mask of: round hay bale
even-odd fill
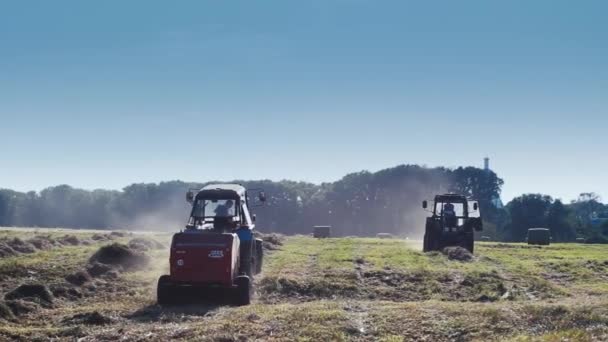
[[[392,234],[388,233],[377,233],[376,236],[377,238],[384,239],[392,239],[394,236]]]

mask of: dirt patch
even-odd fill
[[[40,284],[24,284],[9,292],[5,296],[5,300],[14,300],[21,299],[26,300],[33,301],[44,306],[51,306],[54,300],[54,297],[50,290],[44,285]]]
[[[81,270],[69,275],[65,277],[65,280],[74,285],[81,286],[88,282],[92,281],[91,275],[85,270]]]
[[[442,250],[442,253],[447,256],[448,260],[455,260],[459,261],[468,262],[474,260],[474,256],[467,249],[457,246],[453,246],[455,247],[447,247]]]
[[[78,314],[63,320],[62,323],[66,324],[75,325],[105,325],[114,323],[116,320],[107,316],[103,315],[97,311],[94,312]]]
[[[119,266],[126,270],[135,270],[144,268],[149,264],[150,258],[140,251],[135,250],[126,245],[118,243],[104,246],[99,249],[89,260],[90,263],[98,262],[102,264],[117,266]]]

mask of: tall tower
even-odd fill
[[[489,171],[490,170],[489,163],[489,159],[490,158],[486,157],[484,159],[484,169],[485,171]]]

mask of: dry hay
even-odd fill
[[[149,264],[150,258],[140,251],[135,250],[126,245],[118,243],[115,243],[101,247],[88,261],[92,264],[96,262],[108,265],[119,266],[126,270],[135,270],[143,268]]]
[[[475,258],[474,257],[467,249],[457,246],[452,246],[454,247],[447,247],[442,250],[442,253],[447,256],[448,259],[451,260],[463,261],[464,262],[471,261]]]
[[[72,325],[81,325],[79,324],[88,325],[105,325],[114,323],[115,319],[108,317],[103,315],[97,311],[93,311],[93,312],[77,314],[71,317],[64,319],[61,323]]]
[[[45,285],[41,284],[24,284],[11,291],[6,294],[5,297],[6,300],[12,300],[21,299],[26,300],[33,301],[44,306],[51,306],[54,301],[54,297],[50,290]]]

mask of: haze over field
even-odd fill
[[[288,179],[318,182],[339,180],[344,174],[365,169],[375,171],[403,163],[454,167],[462,165],[480,166],[483,156],[492,156],[492,167],[505,181],[502,197],[505,202],[523,193],[546,193],[569,202],[584,191],[594,191],[608,199],[608,184],[605,180],[608,116],[608,54],[605,38],[608,33],[606,1],[577,2],[552,0],[495,2],[326,1],[316,0],[303,2],[276,1],[254,2],[181,1],[177,3],[138,1],[3,3],[0,7],[0,151],[0,187],[29,192],[62,183],[84,188],[120,189],[129,184],[167,180],[204,181],[212,179]]]

